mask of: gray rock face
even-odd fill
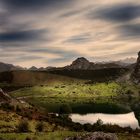
[[[97,132],[93,132],[95,133],[85,135],[83,136],[69,137],[63,140],[118,140],[117,136],[115,134],[109,133]]]
[[[138,54],[137,62],[133,73],[132,74],[132,78],[135,83],[140,83],[140,51]]]
[[[65,68],[70,69],[74,69],[72,70],[80,69],[85,70],[94,68],[94,63],[90,62],[85,58],[83,57],[79,57],[81,58],[77,58],[75,61],[71,62],[73,63]]]
[[[0,102],[6,101],[10,101],[11,99],[11,98],[8,94],[4,93],[4,92],[0,87]]]
[[[94,63],[89,61],[85,58],[83,57],[79,57],[81,58],[78,58],[74,61],[73,61],[71,65],[64,67],[65,69],[74,70],[93,70],[97,69],[110,68],[118,68],[122,67],[122,66],[118,64],[114,61],[115,62],[100,63]]]

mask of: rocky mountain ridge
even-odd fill
[[[132,74],[132,78],[135,83],[140,83],[140,53],[139,51],[137,60],[133,73]]]
[[[25,69],[19,66],[14,66],[13,64],[9,64],[1,62],[0,63],[0,72],[7,71],[18,70],[22,70]]]
[[[129,58],[131,59],[126,58],[123,62],[123,60],[118,61],[102,62],[91,62],[85,58],[84,57],[80,57],[73,61],[70,65],[62,67],[57,67],[59,68],[53,67],[44,67],[38,68],[34,66],[31,67],[27,69],[28,68],[19,67],[21,66],[16,66],[12,64],[8,64],[6,63],[0,62],[0,72],[8,71],[21,70],[39,71],[44,71],[57,69],[61,69],[76,70],[90,70],[106,68],[114,68],[127,67],[132,65],[135,64],[131,62],[135,62],[134,59],[135,58]],[[128,59],[132,61],[129,63]]]
[[[98,63],[94,63],[89,61],[85,58],[83,57],[79,57],[81,58],[78,58],[72,62],[72,64],[65,67],[64,68],[64,69],[75,70],[92,70],[106,68],[116,68],[125,67],[120,64],[115,62],[116,61],[112,62],[114,61],[110,62],[106,62],[102,63],[104,62],[100,63],[102,62]]]

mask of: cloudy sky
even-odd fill
[[[82,56],[87,58],[91,61],[103,61],[116,60],[123,59],[127,57],[136,57],[137,53],[140,49],[140,0],[71,0],[0,0],[0,61],[10,63],[27,67],[34,65],[38,67],[45,66],[63,66],[69,64],[73,60],[78,57]]]

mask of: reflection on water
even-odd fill
[[[93,124],[96,122],[97,122],[98,119],[101,119],[105,125],[106,123],[115,124],[116,124],[122,127],[126,127],[129,126],[134,129],[139,128],[138,122],[133,112],[125,114],[111,114],[95,113],[83,115],[77,114],[71,114],[70,117],[71,118],[73,122],[78,122],[82,124],[88,123]]]

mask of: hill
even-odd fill
[[[1,72],[0,75],[0,83],[6,83],[18,85],[36,85],[45,84],[62,83],[66,82],[70,83],[74,81],[79,81],[80,83],[80,80],[77,80],[77,79],[64,76],[53,74],[49,73],[45,71],[30,71],[24,70],[26,71],[22,70],[23,71],[19,70],[21,71],[17,71]]]
[[[65,69],[55,70],[49,71],[49,73],[60,75],[69,76],[67,77],[72,77],[80,79],[91,80],[97,82],[102,82],[111,80],[115,80],[126,73],[129,72],[129,69],[125,68],[103,68],[103,69],[87,70],[80,70],[76,69],[76,70]]]
[[[0,62],[0,72],[7,71],[18,70],[22,70],[25,69],[19,66],[15,66],[11,64],[4,63]]]
[[[47,84],[58,83],[62,83],[66,82],[70,83],[74,81],[80,81],[76,79],[87,80],[91,80],[96,82],[105,81],[114,80],[118,78],[122,75],[130,71],[126,68],[104,68],[106,69],[92,70],[70,70],[64,69],[44,71],[31,71],[23,70],[15,71],[1,72],[0,75],[0,83],[4,83],[4,82],[12,84],[21,85],[32,85]]]

